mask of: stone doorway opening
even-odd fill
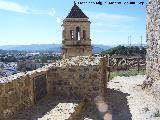
[[[47,82],[46,75],[41,75],[39,76],[38,76],[34,78],[33,79],[34,94],[34,103],[36,103],[46,96],[47,96]]]

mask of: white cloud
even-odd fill
[[[121,33],[133,33],[135,30],[135,26],[137,25],[135,25],[138,20],[139,19],[133,16],[118,14],[113,14],[92,12],[85,12],[88,13],[88,17],[89,15],[92,22],[93,20],[92,24],[92,28],[94,32],[103,33],[114,33],[112,32]]]
[[[8,1],[0,0],[0,9],[3,10],[11,11],[23,13],[27,13],[28,9],[28,7],[27,6],[23,6],[17,3]]]
[[[99,23],[95,22],[93,22],[92,26],[94,23],[94,27],[99,28],[112,29],[128,29],[128,30],[132,28],[136,28],[134,27],[136,26],[134,22],[128,25],[129,24],[125,24],[121,22],[112,24],[108,22],[108,23],[103,22],[99,21]]]
[[[91,19],[92,18],[97,20],[108,21],[116,22],[121,21],[135,21],[138,19],[135,17],[127,15],[115,14],[101,13],[88,12],[88,13]]]
[[[55,9],[53,8],[50,10],[32,10],[32,9],[28,11],[28,13],[33,14],[41,15],[45,15],[54,16],[56,13]]]
[[[58,17],[57,16],[56,21],[57,23],[61,23],[63,21]]]
[[[54,16],[56,12],[54,8],[51,8],[51,10],[36,10],[35,8],[35,10],[28,7],[29,6],[25,6],[18,4],[19,3],[4,0],[0,0],[0,10],[12,11],[13,12],[26,13],[30,14],[45,15]]]
[[[53,8],[52,7],[51,11],[48,12],[48,15],[53,16],[56,14],[56,10]]]
[[[131,30],[128,30],[122,29],[124,30],[93,30],[93,32],[104,33],[131,33],[135,31]]]

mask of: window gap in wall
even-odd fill
[[[74,31],[72,30],[70,30],[70,36],[72,40],[74,37]]]
[[[80,40],[80,27],[76,27],[76,40]]]

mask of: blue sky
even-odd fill
[[[38,44],[44,44],[61,43],[62,39],[61,26],[63,20],[67,15],[73,5],[73,0],[0,0],[0,45],[15,45]],[[123,44],[128,44],[128,36],[131,36],[131,44],[135,44],[140,43],[140,36],[143,35],[143,44],[146,40],[145,37],[146,29],[146,0],[131,0],[136,3],[144,1],[145,3],[144,5],[135,4],[137,5],[113,5],[103,4],[102,6],[98,5],[90,4],[84,4],[78,5],[90,19],[91,23],[91,35],[92,43],[95,44],[116,45]],[[76,2],[84,2],[95,1],[97,0],[76,0]],[[121,0],[120,2],[131,1],[129,0]],[[110,0],[101,0],[103,3]]]

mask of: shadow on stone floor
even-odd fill
[[[119,91],[111,89],[108,88],[106,93],[106,97],[108,102],[108,107],[109,105],[108,111],[105,113],[100,113],[97,108],[96,105],[88,105],[87,107],[80,116],[81,117],[77,120],[84,120],[84,118],[87,118],[93,120],[107,120],[109,119],[104,119],[104,114],[105,116],[107,112],[108,113],[112,114],[112,120],[131,120],[132,116],[130,112],[129,107],[127,104],[128,104],[127,99],[126,97],[130,95],[129,94],[121,92],[122,91]]]
[[[112,116],[112,120],[132,120],[132,116],[130,112],[128,104],[127,99],[126,97],[130,95],[129,94],[121,92],[122,91],[119,91],[107,88],[109,89],[107,89],[107,93],[106,95],[109,106],[110,111],[111,109]]]
[[[23,111],[16,113],[12,119],[10,120],[38,120],[38,118],[42,118],[45,114],[53,109],[60,103],[78,103],[81,101],[76,98],[69,97],[71,98],[65,97],[66,98],[62,97],[53,97],[55,98],[50,98],[46,100],[46,99],[40,101],[35,105]]]
[[[49,111],[55,108],[58,104],[59,103],[76,103],[80,102],[80,98],[76,98],[72,97],[69,98],[59,97],[55,99],[55,97],[47,100],[43,100],[37,103],[38,104],[30,108],[25,110],[22,112],[17,113],[12,120],[37,120],[37,119],[42,117]],[[108,102],[109,108],[109,113],[113,114],[112,115],[112,120],[131,120],[132,116],[130,112],[128,104],[127,99],[126,97],[130,95],[129,94],[119,91],[111,89],[108,88],[106,93],[106,97]],[[91,104],[93,105],[88,104],[86,107],[87,108],[83,111],[78,119],[79,120],[84,120],[84,118],[88,118],[94,120],[104,120],[103,117],[104,114],[101,114],[98,110],[96,106],[96,105]]]

